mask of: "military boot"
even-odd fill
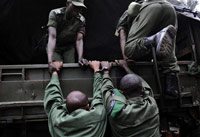
[[[166,75],[166,90],[164,92],[164,97],[167,99],[177,99],[179,95],[178,90],[178,79],[176,73],[169,73],[167,74]]]
[[[156,50],[156,53],[158,57],[165,57],[171,54],[172,53],[174,48],[173,47],[173,42],[175,41],[176,33],[176,28],[174,26],[170,25],[166,27],[159,32],[149,37],[147,37],[144,41],[144,46],[149,47],[149,45],[154,46],[155,46]]]

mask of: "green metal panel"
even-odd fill
[[[43,109],[43,102],[44,90],[50,79],[50,75],[48,72],[48,65],[15,65],[7,66],[3,65],[5,66],[0,66],[0,123],[11,121],[12,122],[17,120],[36,121],[34,120],[41,121],[47,119]],[[160,93],[156,79],[153,67],[153,63],[149,62],[139,62],[134,65],[130,66],[133,70],[136,73],[143,77],[150,85],[152,87],[159,106],[161,111],[168,111],[177,110],[177,108],[183,108],[199,106],[200,96],[200,88],[199,86],[200,80],[198,76],[191,75],[187,72],[188,66],[191,62],[179,62],[180,67],[181,71],[179,75],[179,81],[181,92],[181,97],[178,103],[176,99],[175,101],[164,101],[164,106],[160,105],[161,100]],[[87,68],[81,69],[77,63],[73,63],[71,64],[64,64],[63,68],[59,75],[60,81],[64,96],[67,96],[68,93],[73,90],[80,90],[87,94],[91,100],[92,95],[93,77],[93,71],[89,67]],[[126,74],[123,69],[114,65],[111,70],[110,74],[116,87],[118,87],[121,78]],[[165,89],[164,82],[164,77],[161,73],[160,78],[163,90]]]

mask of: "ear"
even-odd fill
[[[90,105],[88,103],[85,108],[87,109],[85,110],[89,110],[90,109]]]

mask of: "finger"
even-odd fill
[[[82,67],[83,65],[82,61],[79,61],[79,63]]]

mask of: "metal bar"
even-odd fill
[[[195,44],[192,31],[191,27],[191,23],[189,23],[189,28],[190,36],[192,44],[192,49],[195,62],[196,65],[197,63],[197,57]],[[189,20],[189,22],[190,22],[190,21]]]
[[[17,75],[22,75],[22,73],[2,73],[2,76],[6,76]]]
[[[162,108],[164,104],[163,99],[163,95],[162,88],[160,80],[160,77],[157,64],[157,60],[156,55],[155,48],[156,47],[152,46],[152,53],[153,57],[154,69],[156,74],[156,78],[159,90],[160,94],[161,99],[160,97],[161,106]]]
[[[33,69],[40,68],[40,69],[44,68],[48,68],[48,64],[35,64],[31,65],[0,65],[0,68],[3,69],[15,69],[19,68],[19,69],[23,68],[26,69],[28,68]],[[70,67],[68,68],[73,67],[71,68],[76,67],[80,67],[78,63],[65,63],[64,62],[63,67]],[[151,62],[146,62],[142,61],[144,62],[135,62],[135,65],[153,65],[153,63]],[[191,64],[191,61],[178,61],[178,64]],[[162,61],[157,61],[158,65],[162,63]],[[114,66],[116,66],[115,64]]]

